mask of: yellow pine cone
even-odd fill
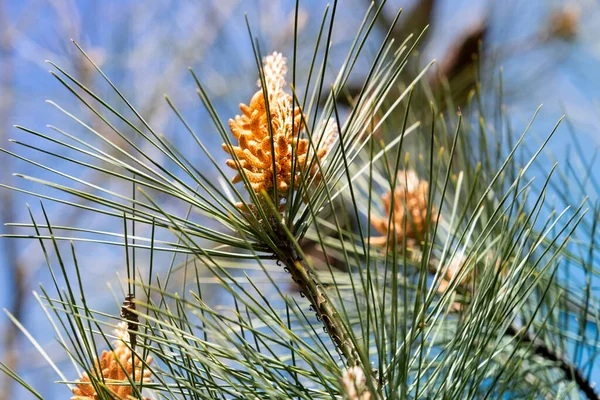
[[[371,243],[377,245],[383,246],[387,244],[389,232],[390,240],[393,240],[393,233],[395,232],[398,244],[402,244],[405,236],[408,244],[413,245],[422,240],[424,236],[428,222],[432,222],[436,222],[436,211],[433,206],[430,212],[429,221],[427,217],[429,182],[422,180],[421,181],[413,170],[407,171],[399,171],[397,184],[393,194],[389,192],[384,195],[382,199],[386,213],[385,217],[379,218],[373,218],[372,223],[375,229],[384,236],[371,238]],[[394,201],[394,209],[391,211],[392,201],[392,197]],[[389,214],[392,214],[390,227],[389,220]]]
[[[268,192],[274,188],[274,173],[279,197],[287,197],[290,191],[299,187],[302,180],[302,173],[307,180],[317,173],[318,165],[313,159],[313,152],[308,139],[299,139],[299,133],[303,128],[302,113],[299,106],[293,107],[293,97],[283,91],[287,69],[286,60],[279,52],[265,57],[263,67],[268,95],[268,112],[262,87],[253,96],[249,105],[240,104],[241,115],[229,120],[229,126],[233,136],[238,140],[238,145],[230,147],[223,143],[223,149],[238,160],[230,159],[225,162],[239,173],[231,180],[236,183],[243,181],[242,175],[245,175],[253,191],[258,192],[264,190]],[[328,145],[317,150],[316,156],[320,161],[328,151]],[[268,114],[270,114],[271,126],[269,126]],[[312,162],[311,171],[306,170]],[[295,171],[293,166],[295,161]]]
[[[548,30],[550,35],[568,41],[574,40],[578,35],[580,20],[580,10],[574,6],[570,5],[556,10],[551,14]]]
[[[95,359],[96,370],[101,371],[102,377],[96,377],[95,382],[101,382],[103,378],[107,388],[113,392],[114,398],[126,400],[130,398],[133,394],[133,389],[129,382],[128,377],[132,377],[133,370],[132,357],[132,352],[124,342],[128,342],[129,338],[127,331],[127,324],[123,321],[119,326],[115,333],[120,340],[116,341],[114,345],[114,351],[103,351],[99,360]],[[84,372],[82,376],[77,382],[76,387],[72,389],[74,395],[70,400],[97,400],[101,399],[100,395],[96,392],[94,387],[88,374]],[[142,361],[139,357],[135,356],[135,377],[134,382],[150,382],[151,372],[146,365],[142,374]],[[145,364],[149,364],[153,361],[152,356],[148,356]],[[111,385],[111,383],[118,383],[118,385]]]
[[[356,366],[344,370],[342,380],[343,398],[347,400],[374,400],[377,398],[371,394],[366,386],[366,377],[363,371],[360,367]]]

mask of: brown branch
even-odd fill
[[[564,373],[565,379],[575,382],[579,388],[586,396],[590,400],[600,400],[600,396],[595,391],[592,385],[587,378],[583,375],[582,371],[563,355],[556,351],[548,347],[545,343],[530,332],[512,323],[503,334],[505,336],[517,339],[521,343],[530,344],[534,354],[556,364],[559,369]],[[455,290],[463,293],[470,293],[473,289],[466,284],[464,278],[460,278],[463,279],[458,285]],[[445,279],[447,282],[455,278],[455,274],[459,271],[457,269],[447,272]]]
[[[556,363],[558,368],[565,374],[565,378],[576,383],[579,388],[586,396],[590,400],[600,400],[600,396],[595,391],[592,385],[589,381],[583,374],[581,370],[574,365],[564,356],[546,346],[544,342],[534,336],[529,332],[518,329],[516,326],[512,325],[506,330],[505,335],[520,338],[522,342],[529,343],[533,349],[533,353],[549,361]]]
[[[435,6],[435,0],[420,0],[408,11],[404,11],[399,24],[395,25],[392,31],[392,36],[398,43],[402,43],[410,34],[419,34],[428,24],[429,26],[432,17],[432,13]],[[377,20],[386,32],[392,24],[393,20],[390,15],[387,14],[385,8],[380,14]],[[381,4],[381,0],[375,0],[374,3],[377,8]],[[368,4],[370,4],[372,0],[367,0]]]
[[[280,240],[278,252],[279,261],[285,265],[286,271],[290,273],[295,283],[299,286],[301,295],[306,297],[310,302],[317,316],[322,321],[326,331],[341,354],[345,359],[347,366],[360,366],[361,362],[357,351],[351,339],[346,327],[341,320],[339,315],[329,300],[322,285],[317,281],[298,253],[293,243],[289,240]],[[282,232],[275,237],[282,238],[287,238],[286,233]]]

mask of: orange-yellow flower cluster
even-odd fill
[[[465,266],[466,261],[465,258],[454,258],[449,264],[446,271],[444,276],[443,276],[438,288],[438,293],[444,293],[448,288],[451,282],[455,277],[461,273],[461,271]],[[460,281],[458,285],[460,286],[467,281],[468,277],[464,276]]]
[[[457,257],[452,259],[448,265],[445,273],[441,280],[437,289],[437,293],[443,294],[448,291],[451,281],[463,272],[462,270],[466,267],[466,257]],[[470,278],[468,274],[463,274],[464,276],[460,277],[457,286],[466,289]],[[450,312],[458,312],[464,309],[463,303],[455,300],[450,307]],[[431,269],[430,272],[435,273],[435,269]],[[443,266],[439,264],[438,268],[443,268]]]
[[[434,207],[431,208],[429,219],[427,215],[429,185],[427,181],[420,180],[414,171],[399,171],[397,184],[393,193],[389,192],[384,195],[382,200],[387,214],[380,218],[373,218],[372,222],[375,229],[384,236],[371,238],[371,244],[384,245],[388,242],[388,234],[391,241],[396,234],[398,244],[402,244],[405,237],[410,246],[420,242],[424,237],[428,222],[436,222],[436,212]],[[391,213],[391,227],[389,222]],[[392,198],[393,200],[393,211],[392,208]]]
[[[342,380],[342,384],[344,399],[349,400],[373,400],[373,397],[366,386],[366,377],[363,371],[360,367],[356,366],[344,370]]]
[[[551,36],[554,36],[562,39],[568,41],[574,40],[577,36],[579,28],[580,13],[579,9],[571,5],[554,11],[551,15],[549,23],[549,32]]]
[[[299,105],[293,106],[293,97],[284,92],[285,76],[287,72],[286,59],[278,52],[264,58],[264,80],[268,97],[268,103],[265,102],[263,87],[254,94],[248,106],[240,104],[241,115],[229,120],[229,128],[239,144],[230,148],[227,144],[223,144],[223,149],[238,160],[227,160],[227,165],[238,172],[231,182],[236,183],[243,181],[244,174],[254,192],[271,191],[276,183],[279,196],[285,197],[302,183],[302,173],[308,179],[316,174],[318,169],[316,161],[312,162],[314,151],[310,148],[309,139],[299,139],[299,133],[303,128],[302,113]],[[327,152],[327,147],[321,147],[316,152],[316,156],[320,161]],[[311,171],[307,170],[312,163]]]
[[[135,356],[132,363],[132,353],[129,347],[125,343],[129,342],[129,335],[127,331],[127,324],[124,322],[119,324],[118,329],[114,331],[118,339],[114,344],[114,351],[103,351],[100,359],[95,361],[95,370],[100,371],[102,376],[95,377],[94,382],[100,382],[96,385],[102,384],[103,380],[106,386],[113,394],[113,398],[125,400],[131,398],[134,392],[129,380],[132,379],[135,363],[135,378],[134,382],[150,382],[151,372],[146,365],[142,374],[142,361],[139,357]],[[96,391],[88,374],[84,372],[76,385],[72,390],[74,395],[70,400],[98,400],[102,398]],[[149,365],[152,361],[152,356],[148,356],[145,363]]]

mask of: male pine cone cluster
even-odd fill
[[[366,377],[363,371],[360,367],[357,366],[344,370],[342,380],[342,392],[344,400],[375,400],[379,398],[371,394],[366,385]]]
[[[383,202],[386,215],[380,218],[373,218],[372,223],[375,229],[384,236],[371,238],[372,244],[385,246],[389,240],[393,240],[395,235],[398,244],[402,245],[405,237],[408,246],[413,247],[423,240],[428,224],[436,221],[436,210],[432,206],[428,216],[429,183],[424,180],[420,180],[414,170],[398,171],[397,182],[394,192],[389,192],[383,195]]]
[[[324,128],[325,135],[315,157],[308,138],[298,137],[304,127],[302,111],[298,105],[294,106],[292,96],[284,92],[286,70],[286,60],[281,53],[273,53],[265,58],[263,63],[265,88],[258,83],[261,88],[253,96],[249,105],[240,104],[241,115],[229,120],[230,130],[239,143],[236,147],[223,144],[223,149],[238,160],[227,160],[227,165],[238,172],[231,182],[236,183],[243,181],[243,175],[247,178],[251,190],[255,192],[272,192],[276,183],[279,198],[284,198],[301,185],[302,179],[308,180],[318,173],[318,160],[323,160],[336,131],[331,124]],[[268,102],[265,102],[265,90],[266,87]]]
[[[126,400],[132,398],[133,394],[133,388],[130,383],[130,379],[137,383],[142,382],[150,382],[150,378],[151,372],[147,366],[153,361],[152,356],[148,356],[145,362],[146,366],[142,373],[143,363],[141,359],[136,356],[132,358],[132,353],[129,347],[125,343],[129,343],[129,335],[127,331],[127,322],[122,322],[114,332],[118,339],[114,342],[114,351],[103,351],[99,360],[95,359],[95,368],[91,370],[100,372],[102,376],[95,377],[96,386],[104,384],[111,393],[113,399]],[[99,400],[107,397],[97,393],[95,388],[88,374],[84,372],[76,385],[72,390],[74,396],[69,400]]]

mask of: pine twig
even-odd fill
[[[533,353],[547,360],[558,364],[558,368],[564,372],[566,379],[575,382],[579,388],[586,396],[590,400],[600,400],[600,396],[595,391],[588,379],[584,377],[582,372],[565,357],[545,345],[541,340],[536,338],[529,332],[524,331],[512,325],[506,330],[505,335],[520,338],[522,342],[530,343],[533,350]]]
[[[312,275],[309,268],[305,266],[302,259],[291,242],[287,239],[280,247],[281,253],[287,255],[278,260],[284,264],[286,269],[291,275],[293,280],[300,288],[301,294],[307,297],[320,320],[322,321],[326,331],[345,359],[348,367],[361,366],[360,358],[356,349],[349,335],[336,310],[328,300],[323,287]]]

